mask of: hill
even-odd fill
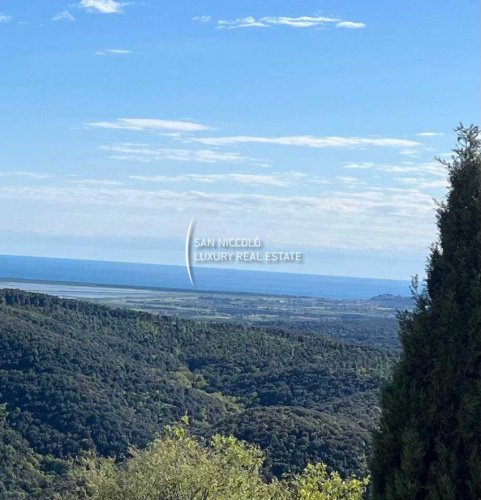
[[[236,437],[261,446],[267,453],[265,473],[269,475],[302,470],[308,461],[322,460],[345,475],[365,473],[370,432],[378,422],[378,389],[394,361],[395,354],[387,350],[344,344],[317,334],[299,334],[278,330],[220,323],[210,324],[107,307],[91,303],[14,290],[2,290],[0,294],[0,402],[6,408],[5,425],[16,435],[17,447],[28,462],[48,459],[59,469],[58,459],[65,460],[86,450],[94,450],[102,455],[124,458],[129,445],[143,447],[153,440],[165,424],[177,422],[186,412],[192,417],[192,430],[200,435],[209,435],[218,430],[233,433]],[[34,483],[44,480],[41,475]]]

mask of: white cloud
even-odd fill
[[[127,55],[132,54],[132,51],[125,49],[105,49],[95,52],[95,55],[100,55],[104,56],[107,55]]]
[[[145,182],[152,183],[170,183],[183,182],[192,180],[202,182],[214,182],[215,179],[212,179],[212,175],[205,175],[205,176],[193,174],[186,174],[182,175],[175,175],[171,176],[163,175],[148,176],[144,175],[133,175],[129,176],[129,179]]]
[[[52,21],[68,21],[72,22],[75,21],[75,17],[68,11],[67,10],[60,12],[55,15],[52,17]]]
[[[277,175],[264,175],[250,174],[235,173],[231,174],[227,174],[227,179],[235,182],[247,185],[264,185],[272,187],[288,187],[291,180],[289,174],[281,176]]]
[[[262,21],[270,25],[276,25],[287,26],[297,28],[306,28],[313,27],[339,21],[339,19],[330,18],[326,17],[320,17],[302,16],[300,17],[268,17],[262,18]]]
[[[119,14],[123,12],[123,6],[126,4],[113,0],[81,0],[79,4],[80,7],[83,8],[89,12],[95,13],[108,14]]]
[[[365,182],[357,177],[351,176],[339,176],[334,179],[348,186],[358,186],[364,184],[365,184]]]
[[[187,174],[171,176],[160,175],[156,176],[145,176],[137,175],[128,177],[131,179],[151,183],[197,182],[201,183],[232,182],[252,186],[287,187],[298,179],[306,176],[306,174],[299,172],[291,172],[289,173],[265,175],[238,173],[216,174]]]
[[[88,123],[89,127],[96,128],[113,129],[139,131],[165,131],[188,132],[193,132],[209,130],[210,128],[204,125],[195,122],[157,119],[141,118],[123,118],[112,121],[108,121]]]
[[[366,24],[359,22],[343,21],[336,24],[337,29],[338,28],[351,29],[362,29],[366,28]]]
[[[38,179],[43,179],[48,177],[48,175],[46,174],[36,172],[22,171],[16,171],[11,174],[13,175],[21,177],[33,178]]]
[[[400,154],[404,156],[413,157],[418,157],[419,155],[419,151],[415,149],[411,149],[407,148],[409,149],[403,149],[399,151]]]
[[[1,13],[0,14],[0,23],[8,23],[12,21],[13,19],[13,17],[12,16]]]
[[[0,176],[4,177],[5,176],[12,176],[29,178],[36,179],[44,179],[48,177],[48,175],[43,173],[34,172],[26,171],[14,171],[10,172],[0,172]]]
[[[447,188],[448,184],[448,179],[437,179],[431,180],[424,177],[400,177],[393,179],[401,184],[414,186],[418,189],[443,189]]]
[[[360,170],[364,170],[376,167],[376,163],[372,162],[349,162],[351,163],[346,163],[341,166],[344,168],[349,169]]]
[[[278,195],[256,194],[246,191],[237,193],[227,192],[212,193],[205,190],[178,191],[163,189],[138,189],[110,186],[88,186],[78,185],[73,187],[0,187],[0,203],[11,208],[14,203],[32,206],[33,219],[14,221],[17,227],[20,221],[25,230],[38,230],[39,224],[34,218],[50,207],[55,210],[55,221],[51,222],[59,233],[97,234],[122,236],[157,237],[160,233],[165,237],[184,238],[188,221],[192,213],[201,221],[204,233],[221,234],[235,225],[236,231],[259,236],[271,245],[291,245],[293,241],[305,248],[330,249],[377,249],[388,250],[394,247],[398,250],[426,249],[435,235],[435,206],[431,195],[414,188],[368,188],[358,192],[344,190],[324,192],[320,195]],[[0,221],[0,228],[4,228],[10,221]],[[173,214],[185,214],[185,228],[182,216],[173,217]]]
[[[417,136],[422,137],[431,137],[444,136],[444,133],[440,132],[432,132],[426,131],[428,132],[421,132],[417,134]]]
[[[204,23],[209,23],[211,20],[211,16],[203,15],[199,16],[196,16],[191,19],[195,21],[197,22]]]
[[[244,18],[238,18],[234,20],[229,21],[225,20],[219,20],[217,23],[217,27],[220,29],[226,29],[247,28],[256,28],[260,27],[262,28],[269,27],[269,25],[265,23],[260,20],[257,20],[253,17],[249,16]]]
[[[118,186],[122,185],[122,182],[114,180],[104,179],[82,179],[78,180],[70,181],[72,182],[70,183],[82,185],[103,186]]]
[[[279,17],[268,16],[260,18],[256,18],[251,16],[229,20],[218,20],[217,25],[218,29],[258,28],[268,28],[274,26],[286,26],[294,28],[304,28],[321,27],[330,24],[332,24],[340,28],[358,29],[367,27],[364,23],[349,21],[345,21],[341,19],[321,16],[300,16],[296,17],[278,16]]]
[[[236,152],[223,152],[206,149],[193,150],[185,149],[155,147],[145,144],[124,143],[120,144],[100,146],[99,149],[109,152],[112,158],[123,160],[138,161],[146,162],[167,160],[189,162],[214,163],[224,162],[229,163],[251,163],[264,166],[269,165],[265,161],[253,158],[243,156]]]
[[[400,148],[421,146],[419,142],[409,140],[390,138],[354,137],[349,137],[327,136],[322,137],[304,136],[262,137],[255,136],[230,136],[226,137],[201,137],[193,138],[190,140],[207,145],[216,146],[235,145],[252,143],[281,145],[288,146],[297,146],[313,148],[355,148],[378,147],[396,147]]]
[[[423,162],[415,163],[417,162],[406,161],[399,164],[379,164],[372,162],[348,163],[341,166],[346,169],[363,170],[370,170],[390,173],[399,174],[416,174],[437,176],[439,177],[446,178],[447,174],[446,168],[440,163],[435,161],[429,162]]]

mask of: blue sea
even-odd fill
[[[367,299],[377,295],[386,294],[409,296],[409,285],[408,281],[286,273],[205,268],[195,269],[196,287],[191,285],[185,267],[181,266],[144,264],[35,257],[11,256],[0,256],[0,279],[51,282],[65,282],[79,284],[110,286],[135,287],[151,289],[188,290],[265,294],[314,297],[337,299]]]

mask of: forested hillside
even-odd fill
[[[12,429],[7,423],[5,405],[0,405],[0,499],[10,499],[25,498],[25,492],[33,497],[42,492],[47,494],[54,482],[56,472],[60,475],[66,470],[65,464],[58,460],[36,454],[18,432]]]
[[[267,459],[264,472],[267,476],[302,470],[308,462],[322,461],[345,475],[365,473],[371,430],[376,426],[378,415],[377,401],[379,386],[392,365],[395,355],[386,350],[343,344],[316,334],[302,334],[225,324],[209,324],[158,316],[14,290],[2,290],[0,294],[0,402],[2,406],[0,454],[11,453],[14,458],[5,460],[13,467],[20,460],[35,472],[27,473],[29,485],[14,487],[37,488],[51,473],[62,471],[63,463],[53,459],[67,459],[87,450],[120,458],[125,456],[129,445],[144,447],[156,437],[165,424],[178,422],[185,413],[191,415],[193,433],[209,435],[215,432],[229,433],[265,448]],[[1,470],[0,488],[13,488],[8,470]]]

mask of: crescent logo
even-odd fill
[[[192,219],[189,226],[186,237],[185,248],[185,255],[187,272],[192,285],[195,286],[195,282],[194,278],[193,273],[191,258],[192,253],[191,250],[193,235],[195,227],[195,221],[196,220]]]

